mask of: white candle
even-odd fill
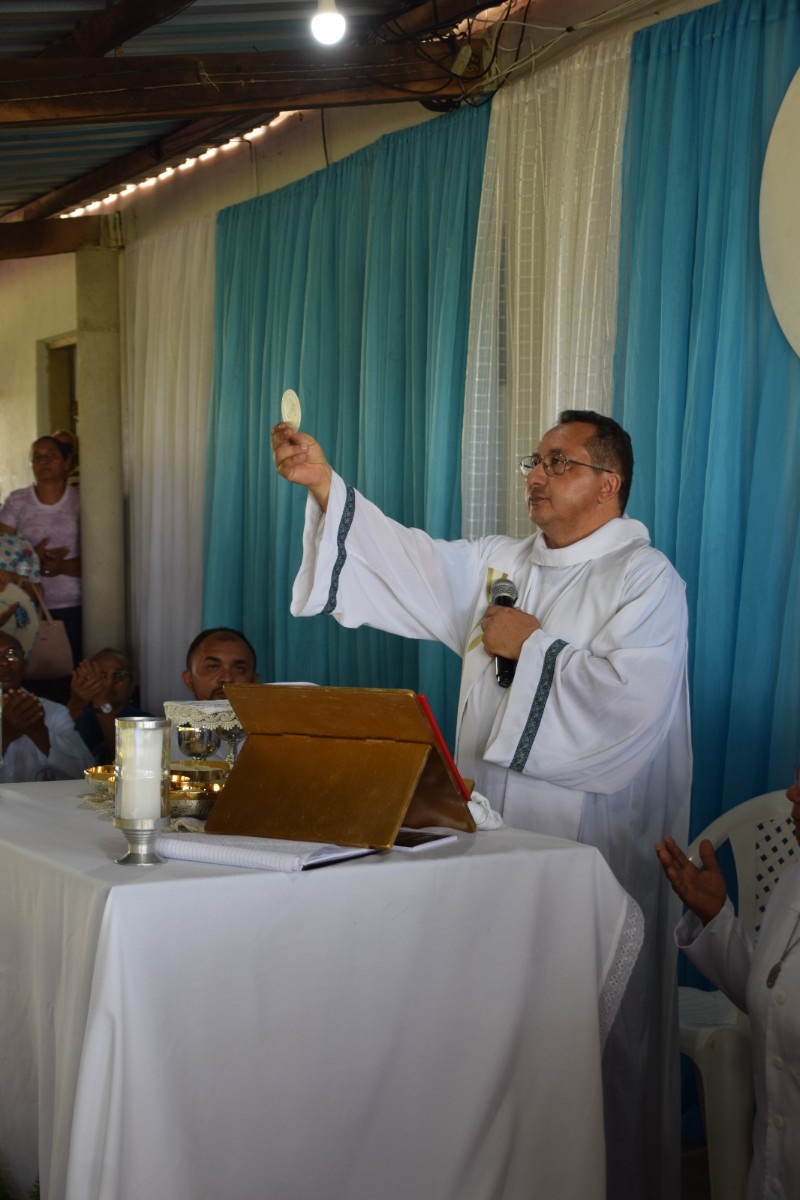
[[[164,790],[167,778],[170,721],[151,718],[124,718],[116,720],[116,769],[115,814],[118,818],[131,820],[158,819],[162,816]]]

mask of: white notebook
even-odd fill
[[[167,832],[159,835],[156,841],[156,852],[163,857],[196,861],[229,866],[289,872],[302,870],[327,863],[375,853],[372,849],[309,842],[257,837],[171,832]]]

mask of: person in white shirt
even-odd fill
[[[676,1197],[679,1185],[679,1071],[675,961],[670,932],[680,910],[651,855],[664,827],[687,832],[692,763],[686,666],[687,620],[684,585],[667,559],[651,546],[646,527],[623,516],[633,472],[631,440],[616,422],[595,412],[570,410],[545,435],[533,455],[521,461],[529,513],[539,531],[524,539],[495,536],[446,543],[395,523],[340,478],[313,437],[280,423],[272,432],[274,461],[281,476],[308,489],[303,560],[294,586],[291,612],[299,617],[328,612],[349,628],[365,623],[400,635],[442,641],[463,658],[455,758],[459,767],[510,825],[596,844],[645,915],[646,940],[606,1050],[608,1193],[609,1197]],[[506,578],[513,583],[519,604],[507,608],[490,603],[494,582]],[[509,687],[497,686],[495,657],[510,660],[514,673]]]
[[[92,756],[74,726],[73,719],[65,706],[33,695],[21,687],[25,669],[25,656],[18,639],[0,632],[0,685],[2,689],[2,763],[0,767],[0,783],[23,782],[58,779],[81,778],[85,768],[93,764]]]
[[[31,446],[31,464],[35,481],[32,485],[11,492],[0,507],[0,532],[15,533],[28,539],[34,547],[40,561],[44,601],[53,617],[63,622],[72,648],[75,664],[82,659],[82,629],[79,489],[68,485],[74,465],[74,451],[71,445],[52,436],[42,436]]]
[[[778,880],[755,943],[736,917],[710,840],[700,842],[701,870],[692,863],[669,835],[655,847],[663,869],[677,895],[689,909],[675,929],[675,943],[710,981],[721,990],[750,1018],[755,1096],[753,1155],[748,1180],[748,1200],[772,1197],[796,1197],[800,1192],[800,1145],[797,1134],[800,1111],[800,862],[789,866]],[[788,788],[796,836],[800,842],[800,783]]]

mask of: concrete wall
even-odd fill
[[[75,332],[77,323],[74,255],[64,255],[37,259],[0,261],[0,497],[4,498],[11,491],[32,482],[29,461],[30,446],[35,437],[52,430],[40,424],[37,400],[37,347],[40,342]]]

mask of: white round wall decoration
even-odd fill
[[[800,71],[797,71],[787,91],[771,131],[762,174],[760,201],[760,243],[762,264],[770,300],[781,328],[794,351],[800,355]]]

